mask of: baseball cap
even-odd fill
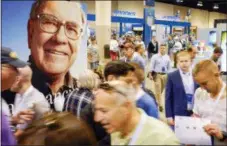
[[[21,68],[27,66],[25,65],[29,65],[27,63],[23,61],[18,58],[16,52],[15,52],[11,49],[6,47],[2,47],[1,50],[1,64],[8,64],[13,66],[17,68]]]

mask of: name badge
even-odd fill
[[[193,106],[193,95],[191,94],[186,94],[187,100],[187,110],[192,110]]]
[[[164,74],[165,71],[165,67],[162,67],[162,71]]]

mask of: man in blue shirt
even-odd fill
[[[149,94],[148,89],[147,89],[142,86],[144,82],[144,78],[145,78],[143,69],[136,63],[130,62],[132,63],[128,63],[131,65],[135,68],[134,73],[135,81],[137,92],[136,98],[137,100],[136,105],[137,103],[137,107],[143,108],[145,112],[150,116],[158,118],[158,116],[159,118],[157,105],[154,94],[153,95]]]
[[[125,53],[125,58],[124,56],[121,60],[125,62],[134,62],[138,64],[139,64],[140,67],[144,70],[145,70],[145,61],[144,59],[139,53],[135,52],[135,45],[131,43],[127,43],[124,45]]]
[[[165,86],[166,82],[166,74],[171,71],[171,62],[170,58],[166,53],[166,44],[161,44],[159,51],[159,53],[152,56],[150,63],[150,72],[148,73],[148,77],[152,80],[154,81],[155,85],[155,92],[156,96],[160,111],[164,110],[163,109],[162,100],[161,96]]]
[[[143,71],[138,64],[136,64],[137,66],[136,68],[130,64],[120,61],[111,61],[113,62],[109,62],[105,67],[104,72],[105,79],[108,81],[117,80],[127,77],[131,77],[135,80],[135,84],[137,89],[136,101],[137,107],[138,107],[144,110],[148,115],[153,117],[158,118],[158,113],[157,106],[155,102],[154,97],[153,98],[142,89],[141,84],[143,81],[143,79],[139,79],[138,76],[138,71]],[[143,73],[140,75],[143,76]]]

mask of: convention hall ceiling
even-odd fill
[[[176,5],[185,6],[193,8],[201,9],[210,11],[219,12],[227,14],[227,0],[154,0],[158,2],[162,2]],[[214,5],[216,5],[216,8],[217,8],[217,4],[219,8],[214,10]],[[201,5],[202,2],[202,7]],[[201,4],[198,4],[199,3]],[[201,6],[198,6],[199,5]]]

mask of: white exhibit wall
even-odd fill
[[[227,31],[227,24],[225,23],[220,23],[218,24],[217,25],[217,41],[218,45],[222,47],[223,53],[221,60],[222,64],[221,69],[222,71],[227,72],[227,66],[226,68],[227,64],[227,58],[226,60],[227,52],[227,41],[225,36],[225,39],[222,40],[226,42],[221,42],[221,36],[223,31]]]
[[[209,35],[210,31],[217,31],[217,29],[213,28],[198,28],[197,31],[197,40],[201,41],[205,41],[206,44],[210,43],[209,42]]]
[[[222,31],[227,31],[227,23],[220,23],[218,24],[217,25],[217,44],[220,45],[221,45],[221,35]]]

